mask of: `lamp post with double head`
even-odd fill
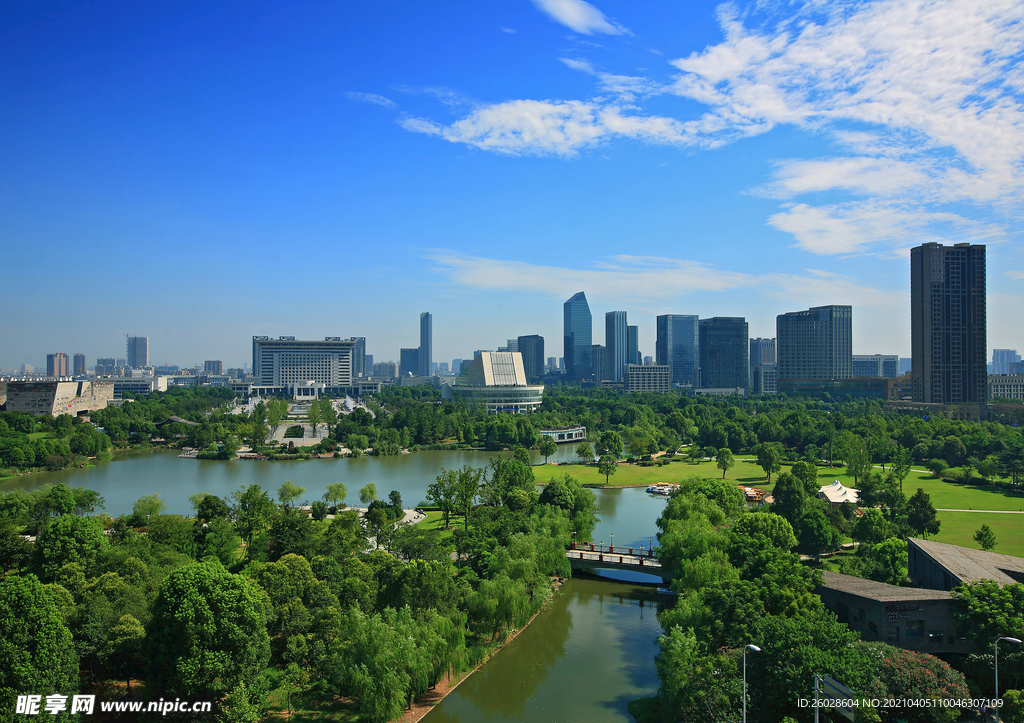
[[[1020,639],[1012,637],[1001,637],[996,639],[994,646],[995,670],[995,697],[993,703],[995,710],[995,723],[999,722],[999,691],[998,668],[998,642],[1005,641],[1019,644],[1022,642]]]
[[[761,652],[761,650],[758,646],[751,644],[744,645],[743,656],[743,723],[746,723],[747,688],[746,675],[746,655],[748,649],[754,652]]]

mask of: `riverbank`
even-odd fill
[[[476,672],[502,650],[511,643],[536,620],[539,615],[550,607],[555,598],[560,592],[565,580],[561,578],[553,578],[552,582],[554,589],[552,596],[526,623],[501,641],[471,670],[460,673],[455,676],[449,675],[433,689],[428,691],[415,700],[412,705],[400,718],[396,719],[393,723],[417,723],[435,707],[454,691],[467,679]]]

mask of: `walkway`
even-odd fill
[[[573,569],[616,569],[647,573],[660,576],[662,567],[660,561],[654,556],[652,550],[610,546],[601,544],[583,543],[573,543],[573,547],[565,553]]]

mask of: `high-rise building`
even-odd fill
[[[596,344],[591,346],[592,352],[591,356],[592,364],[592,372],[593,378],[599,382],[610,379],[606,368],[607,362],[606,346]]]
[[[381,377],[391,379],[393,379],[399,376],[399,366],[392,361],[387,361],[385,362],[375,363],[372,368],[372,375],[375,377]]]
[[[913,400],[917,402],[949,404],[985,402],[987,395],[986,246],[966,243],[946,246],[936,243],[927,243],[911,249],[911,323]]]
[[[149,338],[140,336],[127,336],[127,366],[134,368],[141,368],[149,366]]]
[[[640,365],[642,362],[639,348],[638,331],[638,325],[627,326],[627,363]]]
[[[992,369],[990,373],[995,374],[1010,374],[1010,364],[1020,362],[1021,357],[1016,350],[1006,349],[994,349],[992,352]]]
[[[420,348],[400,348],[399,372],[400,376],[404,377],[411,376],[422,376],[420,373],[421,369],[420,362]]]
[[[353,378],[362,377],[367,376],[372,367],[372,360],[368,364],[365,353],[366,345],[365,337],[350,337],[349,341],[355,342],[355,346],[353,356]]]
[[[253,336],[253,372],[257,385],[279,387],[299,382],[312,381],[331,386],[346,386],[352,384],[352,358],[355,343],[338,337],[327,337],[322,341],[311,341],[297,340],[292,336],[283,336],[273,340],[267,336]]]
[[[374,363],[374,359],[373,355],[367,354],[363,354],[363,368],[366,375],[369,375],[372,371]]]
[[[87,366],[85,354],[79,353],[75,353],[73,359],[73,372],[74,376],[87,375]]]
[[[516,338],[516,349],[521,355],[527,379],[532,383],[541,379],[544,373],[544,338],[539,335],[529,335]]]
[[[852,377],[874,377],[895,378],[898,374],[898,363],[899,359],[897,355],[889,355],[876,354],[872,355],[853,355],[852,364]]]
[[[628,392],[666,392],[671,389],[670,374],[670,368],[666,365],[639,365],[630,363],[626,365],[624,377],[624,390]]]
[[[657,364],[670,366],[671,371],[671,381],[674,386],[699,386],[699,318],[695,315],[666,314],[656,317],[656,340],[655,359]]]
[[[96,358],[95,374],[108,376],[116,374],[117,365],[118,360],[114,358]]]
[[[605,342],[606,356],[605,371],[607,380],[620,381],[623,377],[628,359],[628,346],[627,313],[623,311],[610,311],[605,314]]]
[[[904,358],[900,357],[898,361],[898,374],[902,375],[911,371],[912,367],[912,358]]]
[[[223,374],[223,362],[220,360],[205,360],[203,363],[203,373],[219,375]]]
[[[563,304],[563,334],[564,364],[567,376],[575,380],[590,378],[593,374],[592,347],[592,318],[585,294],[581,291],[575,294]]]
[[[65,353],[55,353],[47,355],[47,376],[54,377],[54,376],[65,377],[69,375],[69,356]]]
[[[756,382],[757,374],[757,368],[764,364],[776,365],[776,346],[774,338],[751,338],[749,344],[750,388],[758,393],[767,393],[769,392],[758,391],[758,386]]]
[[[554,371],[558,369],[558,359],[555,357],[547,357],[547,371]]]
[[[852,307],[848,305],[829,305],[777,316],[777,328],[776,347],[780,391],[785,391],[783,381],[797,379],[831,380],[851,378],[853,374],[852,365]]]
[[[715,317],[699,320],[700,386],[706,389],[738,388],[746,389],[749,387],[749,346],[748,325],[744,317]]]
[[[428,312],[422,312],[420,315],[420,333],[419,356],[419,376],[432,376],[432,314]]]

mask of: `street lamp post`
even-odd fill
[[[995,723],[998,723],[999,719],[999,692],[998,669],[998,643],[1001,641],[1005,641],[1019,644],[1023,641],[1019,639],[1011,637],[1001,637],[996,639],[994,646],[995,670],[995,697],[993,702],[995,710]]]
[[[746,723],[747,686],[746,677],[746,655],[748,649],[754,652],[761,652],[761,650],[758,646],[751,644],[744,645],[743,656],[743,723]]]
[[[610,534],[610,547],[609,552],[613,552],[614,550],[614,534]]]

